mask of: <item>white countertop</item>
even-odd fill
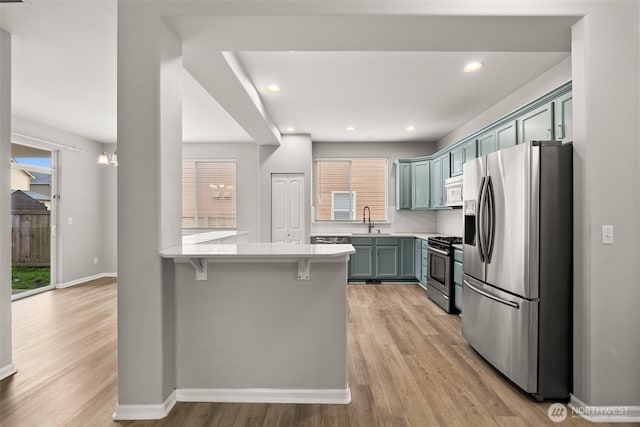
[[[236,236],[248,235],[248,231],[238,231],[234,230],[224,231],[217,230],[219,231],[213,231],[183,235],[182,238],[182,244],[185,245],[196,244],[200,244],[210,242]]]
[[[446,234],[431,232],[405,232],[375,233],[368,234],[362,233],[334,232],[336,233],[328,232],[324,232],[320,233],[311,233],[310,236],[313,237],[333,237],[331,236],[340,237],[378,237],[385,238],[383,237],[408,238],[414,237],[427,240],[426,239],[430,237],[440,236],[444,236]]]
[[[355,253],[354,247],[349,244],[321,245],[276,243],[240,243],[238,244],[194,244],[177,246],[158,252],[164,258],[202,258],[211,259],[216,258],[239,259],[262,258],[323,258],[338,257]]]

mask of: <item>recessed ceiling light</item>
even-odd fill
[[[405,128],[407,129],[404,130],[411,132],[412,132],[416,130],[415,126],[411,125]]]
[[[348,131],[350,131],[350,132],[355,130],[355,127],[351,126],[349,126],[345,129]]]
[[[483,63],[478,61],[474,61],[467,64],[464,68],[464,72],[470,73],[478,71],[483,68]]]
[[[278,84],[274,83],[270,83],[266,88],[268,92],[276,93],[281,91],[281,87]]]
[[[288,127],[284,130],[287,132],[294,132],[295,130],[295,128],[293,127]]]

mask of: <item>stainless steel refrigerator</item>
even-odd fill
[[[551,141],[524,143],[486,155],[466,163],[464,167],[463,198],[464,228],[463,265],[462,334],[474,349],[515,384],[539,400],[568,397],[571,391],[572,367],[572,145]]]

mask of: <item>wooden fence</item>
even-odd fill
[[[50,211],[34,212],[19,212],[14,211],[12,214],[12,263],[35,266],[44,266],[50,264]]]

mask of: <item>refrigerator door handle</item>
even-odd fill
[[[490,293],[482,290],[470,284],[467,280],[463,280],[463,283],[467,285],[470,289],[477,293],[495,301],[514,308],[519,310],[519,304],[515,302],[504,299]]]
[[[496,222],[495,213],[495,195],[492,182],[491,176],[487,176],[487,201],[488,213],[489,217],[488,224],[489,229],[488,234],[486,248],[486,255],[487,263],[491,262],[494,247],[495,237]]]
[[[485,254],[484,243],[485,237],[483,231],[483,212],[484,198],[486,177],[483,177],[481,183],[478,198],[478,202],[476,218],[476,226],[478,241],[478,249],[480,261],[484,263],[485,261]]]

